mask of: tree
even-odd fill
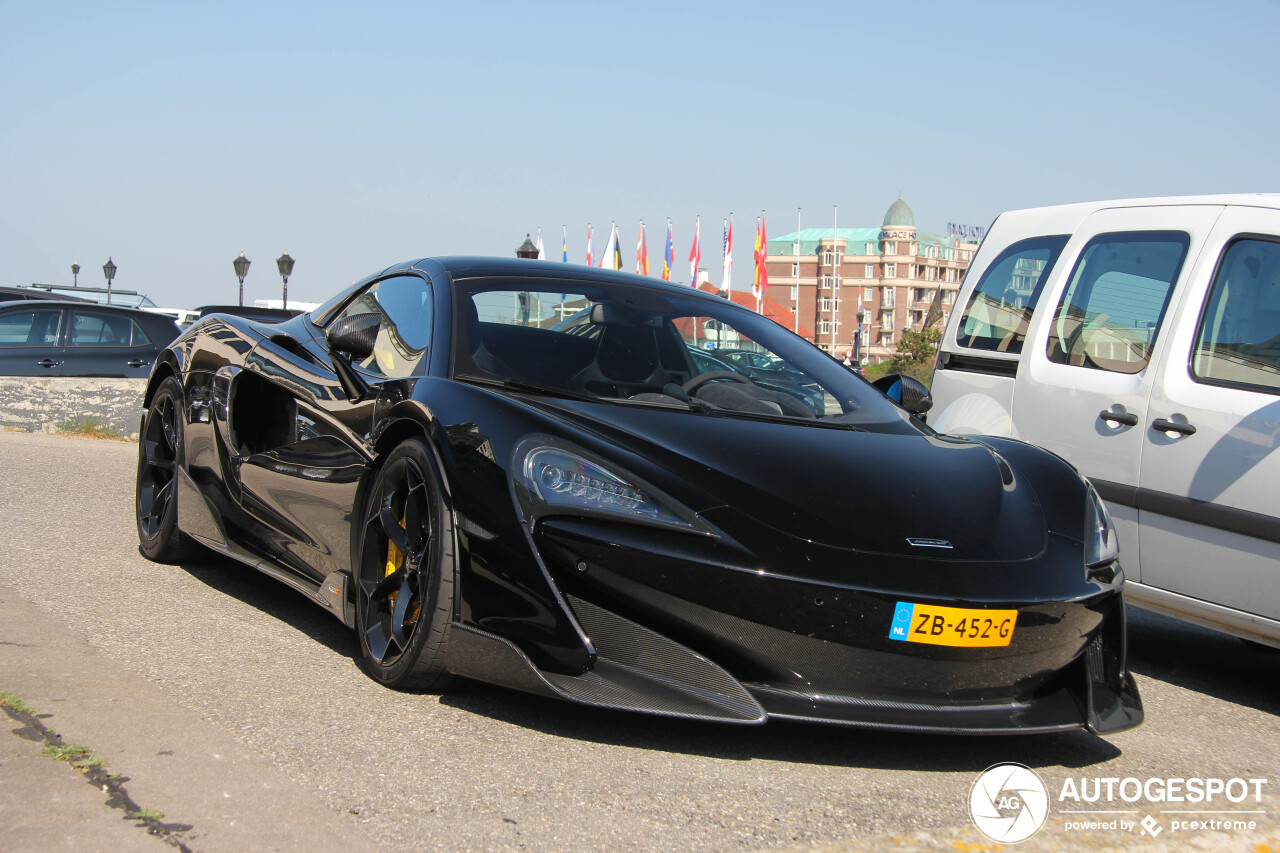
[[[927,384],[930,380],[936,354],[942,335],[942,327],[934,326],[924,331],[904,330],[897,344],[895,355],[889,361],[889,373],[900,373],[912,376]]]

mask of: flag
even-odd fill
[[[568,263],[567,238],[567,226],[562,226],[562,259],[564,263]]]
[[[763,300],[768,284],[768,280],[766,264],[768,256],[765,218],[763,214],[758,223],[754,253],[755,261],[755,278],[752,289],[757,302]]]
[[[668,217],[668,224],[662,276],[662,280],[670,280],[674,261],[674,252],[673,237],[670,219]]]
[[[586,255],[586,266],[593,266],[594,258],[592,250],[592,227],[589,223],[587,232]]]
[[[722,289],[728,293],[732,293],[732,213],[729,219],[725,221],[724,239],[723,246]]]
[[[636,267],[636,274],[649,275],[649,268],[647,247],[647,243],[643,221],[641,221],[637,244]]]
[[[943,292],[940,285],[935,292],[934,298],[927,312],[921,328],[922,333],[928,330],[942,319],[942,300]]]
[[[616,223],[612,225],[609,238],[605,248],[600,257],[600,268],[619,270],[622,268],[619,242]]]
[[[545,260],[545,251],[540,228],[538,230],[538,236],[536,242],[536,246],[537,252],[536,259],[541,260]]]
[[[700,217],[697,217],[695,225],[695,235],[689,256],[689,260],[691,267],[691,276],[690,285],[696,288],[697,284],[698,270],[701,258],[700,251]]]

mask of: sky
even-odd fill
[[[289,298],[319,302],[355,280],[401,260],[452,253],[511,256],[527,234],[541,229],[550,256],[558,260],[565,225],[571,262],[583,263],[587,223],[594,224],[596,255],[616,220],[629,267],[640,220],[646,222],[652,274],[659,272],[667,217],[675,229],[677,280],[686,280],[695,217],[702,216],[703,266],[719,281],[722,219],[735,215],[735,288],[749,288],[754,218],[765,211],[771,237],[803,227],[828,226],[876,226],[899,195],[911,206],[921,231],[943,232],[949,222],[986,226],[1003,210],[1105,198],[1280,190],[1279,2],[879,3],[845,2],[624,3],[0,2],[0,284],[71,283],[71,263],[81,263],[80,284],[101,286],[108,256],[118,267],[115,283],[172,308],[236,301],[233,261],[242,250],[251,261],[245,301],[281,295],[274,259],[287,249],[296,260]]]

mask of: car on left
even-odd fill
[[[0,301],[0,375],[36,377],[92,377],[147,378],[158,355],[178,336],[180,330],[172,318],[148,311],[67,300]]]

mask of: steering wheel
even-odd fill
[[[719,370],[701,374],[692,378],[681,386],[686,393],[692,395],[703,386],[713,381],[720,380],[728,380],[744,384],[755,385],[749,378],[736,372]]]

